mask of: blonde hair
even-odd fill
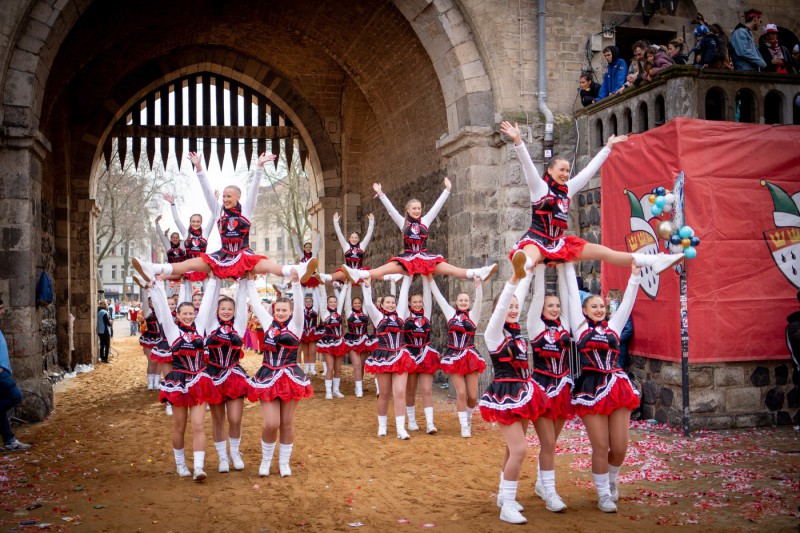
[[[421,201],[417,199],[413,198],[407,202],[405,208],[407,212],[411,205],[411,204],[415,203],[419,203],[422,208],[422,204],[423,205]]]

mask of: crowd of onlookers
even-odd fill
[[[587,106],[604,98],[650,82],[657,73],[674,65],[693,65],[699,68],[706,68],[800,74],[800,45],[795,45],[791,51],[779,41],[777,24],[766,24],[762,31],[762,13],[754,8],[744,12],[744,23],[738,24],[729,37],[720,25],[706,23],[701,14],[698,14],[694,31],[695,45],[687,51],[687,46],[682,39],[674,39],[665,45],[652,44],[644,40],[637,41],[632,47],[633,57],[628,65],[616,46],[608,46],[602,51],[608,66],[600,84],[594,81],[591,71],[582,73],[580,79],[580,96],[583,106]],[[760,45],[755,42],[754,35],[761,31]]]

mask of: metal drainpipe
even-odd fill
[[[538,108],[545,118],[545,130],[543,148],[543,154],[545,162],[552,158],[553,154],[554,136],[554,117],[552,112],[547,105],[546,60],[546,23],[545,0],[538,0],[538,10],[537,14],[538,24],[537,40],[538,58]]]

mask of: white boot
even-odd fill
[[[461,437],[466,438],[471,438],[471,430],[469,424],[467,420],[467,412],[458,412],[457,413],[461,428]]]
[[[178,474],[181,478],[191,477],[192,473],[188,468],[185,463],[185,454],[184,449],[177,449],[173,449],[176,465],[176,470]]]
[[[388,416],[384,416],[378,415],[378,437],[383,437],[387,436],[387,426]]]
[[[533,261],[521,250],[517,250],[512,257],[512,264],[514,272],[514,276],[519,279],[524,279],[526,276],[526,270],[533,267]]]
[[[362,279],[369,279],[369,272],[357,269],[351,268],[346,265],[342,265],[342,270],[345,275],[350,282],[355,285]]]
[[[433,407],[425,407],[424,412],[426,420],[426,432],[429,434],[434,434],[438,431],[434,424],[434,411]]]
[[[609,463],[609,491],[613,501],[617,502],[619,498],[617,478],[620,470],[622,466],[614,466]]]
[[[276,442],[271,443],[267,443],[262,440],[261,442],[262,454],[262,460],[259,469],[259,476],[266,477],[270,475],[270,470],[271,462],[274,452],[276,446]]]
[[[491,278],[498,269],[498,266],[495,262],[495,264],[482,267],[474,269],[468,269],[466,274],[468,278],[472,278],[479,277],[482,281],[486,281]]]
[[[344,396],[339,390],[341,378],[333,378],[333,392],[332,390],[333,397],[338,398],[344,398]]]
[[[333,395],[332,390],[333,381],[331,380],[326,379],[325,382],[325,386],[326,390],[325,399],[327,400],[331,400],[333,399]]]
[[[229,438],[230,448],[230,457],[236,471],[240,471],[244,469],[245,465],[242,459],[239,449],[241,438]]]
[[[408,431],[419,431],[419,427],[416,420],[415,411],[415,406],[407,406],[406,408],[408,423]]]
[[[291,476],[290,460],[293,448],[293,444],[285,444],[281,443],[279,447],[279,463],[280,477],[286,477]]]
[[[635,253],[631,255],[634,257],[635,264],[640,267],[651,267],[656,274],[659,274],[671,267],[684,260],[685,256],[683,253],[675,254],[665,254],[661,253],[657,254],[647,254]]]
[[[396,426],[397,438],[401,440],[406,440],[410,439],[410,435],[408,433],[405,428],[405,416],[396,416]]]
[[[230,463],[227,451],[227,441],[222,441],[218,442],[214,442],[215,448],[218,454],[219,460],[219,464],[218,471],[221,473],[228,473],[230,470],[229,462]]]
[[[193,464],[194,471],[193,480],[198,482],[206,479],[207,475],[204,471],[204,463],[205,451],[194,451],[193,454],[194,461]]]
[[[317,269],[318,265],[318,258],[312,257],[308,262],[291,265],[286,265],[281,268],[284,277],[290,278],[292,269],[296,270],[300,279],[301,283],[306,283],[313,275]]]
[[[501,483],[501,492],[503,500],[500,515],[500,520],[514,524],[525,524],[527,520],[520,512],[517,507],[516,498],[517,489],[518,485],[518,481],[513,481],[503,480]]]
[[[617,508],[610,493],[609,486],[609,478],[608,474],[592,474],[594,482],[598,495],[598,509],[607,513],[617,513]]]
[[[509,503],[516,511],[521,512],[524,510],[524,507],[515,500],[506,500],[505,495],[505,491],[504,474],[501,470],[500,477],[500,483],[498,487],[497,498],[496,503],[498,507],[502,508],[505,503]]]
[[[556,491],[555,486],[555,470],[550,470],[548,471],[540,471],[540,476],[545,493],[546,510],[553,512],[561,512],[566,510],[567,506],[559,496]]]
[[[359,398],[363,397],[363,382],[361,381],[355,381],[355,396]]]

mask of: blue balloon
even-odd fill
[[[674,234],[670,236],[670,243],[674,245],[680,245],[682,239],[678,234]]]
[[[691,259],[695,258],[697,255],[697,251],[693,246],[689,246],[684,249],[683,253],[684,253],[686,258]]]
[[[663,187],[658,187],[656,190],[656,194],[659,196],[664,196],[666,193],[666,189]]]
[[[655,216],[657,216],[661,214],[662,212],[662,207],[654,204],[651,208],[651,213]]]
[[[693,236],[694,232],[692,228],[688,226],[682,226],[679,231],[679,235],[683,238],[689,238]]]
[[[654,205],[655,205],[663,209],[664,205],[666,204],[666,200],[664,196],[657,196],[655,200]]]
[[[700,240],[698,237],[693,236],[690,240],[691,240],[691,246],[695,247],[699,245],[701,241]]]

